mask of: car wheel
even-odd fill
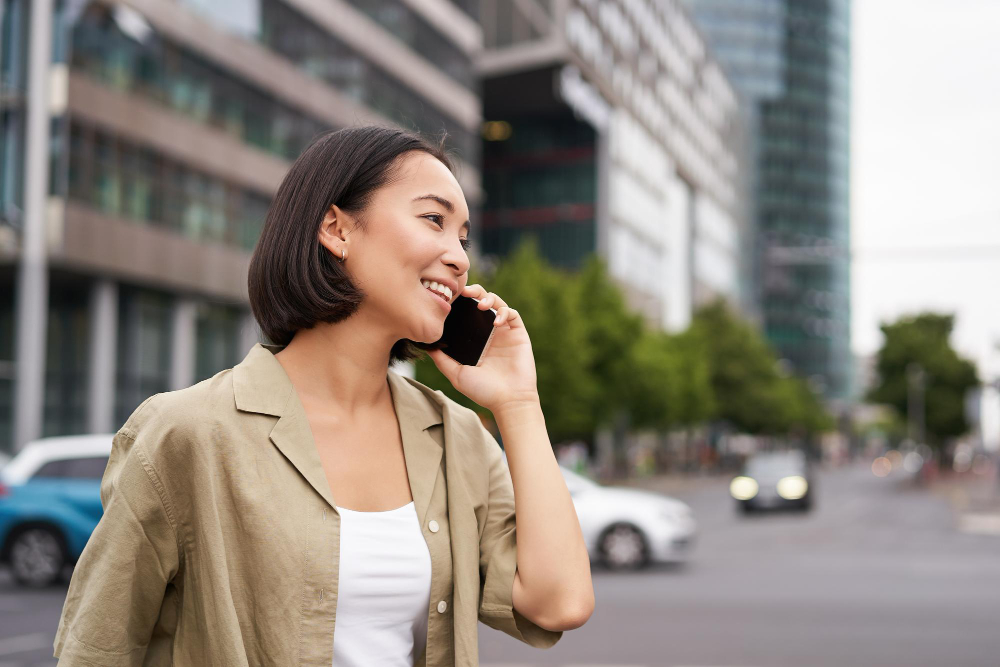
[[[60,576],[67,559],[62,537],[54,529],[42,527],[34,527],[25,530],[14,537],[9,551],[11,571],[16,581],[23,585],[34,587],[43,587],[54,583]]]
[[[755,507],[747,502],[743,502],[739,504],[739,508],[742,514],[750,514],[755,511]]]
[[[647,560],[647,552],[645,539],[641,532],[633,526],[626,524],[616,524],[605,532],[600,543],[602,558],[605,565],[612,570],[624,570],[637,569],[645,565]]]

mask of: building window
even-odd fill
[[[115,418],[117,425],[122,425],[143,400],[154,394],[169,390],[171,353],[173,300],[168,295],[153,291],[121,286],[119,296],[119,332],[116,387]]]
[[[122,33],[107,6],[91,5],[75,25],[73,36],[72,67],[118,91],[146,97],[194,120],[226,132],[238,140],[265,151],[290,159],[297,157],[313,138],[330,127],[283,104],[267,93],[239,80],[189,51],[159,36],[142,44]]]
[[[236,307],[206,303],[199,303],[196,330],[196,374],[195,381],[201,381],[237,364],[240,360],[238,347],[240,330],[244,311]]]
[[[90,342],[89,283],[74,277],[53,273],[50,277],[46,347],[46,357],[42,437],[86,433],[87,427],[89,348]]]
[[[194,170],[157,153],[75,121],[70,130],[69,197],[99,210],[107,215],[124,218],[133,222],[154,224],[165,227],[197,242],[213,242],[252,250],[257,240],[270,202],[269,198]]]

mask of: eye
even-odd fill
[[[431,220],[436,224],[443,229],[444,225],[443,216],[436,214],[429,214],[421,217],[428,219],[436,218],[438,220]],[[460,239],[460,242],[463,249],[467,251],[471,248],[471,240],[467,238],[465,239]]]

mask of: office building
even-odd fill
[[[850,1],[844,0],[685,0],[696,22],[745,102],[752,163],[753,222],[758,239],[754,276],[764,331],[777,352],[829,399],[846,400],[852,396],[852,359],[850,348],[849,171],[850,45]]]
[[[679,1],[606,2],[567,0],[558,2],[483,0],[480,11],[485,49],[476,66],[482,76],[484,117],[482,250],[486,254],[506,255],[526,235],[535,236],[545,257],[562,268],[575,269],[588,253],[603,257],[632,308],[641,311],[653,326],[670,330],[685,329],[696,306],[722,296],[741,309],[749,304],[745,233],[747,184],[744,178],[742,132],[737,95]]]
[[[259,336],[247,304],[245,272],[272,195],[292,161],[318,132],[371,122],[417,130],[435,139],[445,130],[470,207],[478,207],[481,104],[472,60],[483,44],[474,1],[427,0],[0,0],[0,449],[15,450],[36,436],[115,431],[146,396],[192,384],[240,361]]]

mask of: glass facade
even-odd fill
[[[0,223],[19,227],[23,204],[23,176],[25,129],[25,102],[26,92],[29,3],[25,0],[0,0]]]
[[[260,40],[269,48],[292,61],[308,74],[329,83],[339,91],[357,102],[376,111],[401,126],[437,138],[442,131],[447,133],[449,146],[456,150],[461,158],[471,164],[477,164],[479,156],[479,136],[467,130],[454,120],[439,111],[425,99],[439,93],[429,88],[418,94],[339,40],[284,3],[277,0],[265,0],[262,4],[262,29]]]
[[[134,288],[122,285],[119,291],[118,349],[114,417],[115,425],[123,424],[139,404],[151,395],[169,390],[171,352],[173,299],[167,294],[150,290]]]
[[[483,209],[482,253],[504,255],[516,246],[524,235],[535,235],[544,257],[557,266],[569,269],[579,268],[585,256],[596,251],[595,203],[596,199],[595,133],[592,127],[568,115],[550,118],[533,117],[509,120],[512,132],[507,140],[485,142],[483,165],[484,191],[488,193]]]
[[[470,17],[479,22],[480,16],[480,6],[483,0],[450,0],[451,3],[463,11]]]
[[[242,360],[238,346],[240,328],[242,323],[243,310],[233,306],[209,303],[199,303],[198,308],[196,332],[195,382],[209,378],[220,371],[234,366]]]
[[[133,222],[162,226],[196,241],[221,243],[253,250],[269,206],[269,198],[194,170],[150,150],[75,121],[70,127],[69,180],[69,197],[109,215],[124,218]]]
[[[107,8],[93,5],[80,18],[73,31],[72,67],[114,90],[143,96],[206,125],[222,130],[240,141],[290,160],[296,158],[315,135],[330,128],[279,102],[267,94],[235,78],[183,48],[163,39],[151,39],[141,43],[124,34]]]
[[[88,360],[90,356],[89,313],[89,281],[82,281],[75,276],[52,272],[50,276],[46,343],[47,347],[44,395],[43,437],[84,433],[87,429]]]
[[[469,57],[446,36],[440,33],[400,0],[349,0],[350,4],[367,15],[415,52],[419,54],[464,87],[474,91],[477,87],[477,79]]]
[[[759,237],[758,290],[766,335],[797,372],[810,378],[830,398],[848,398],[852,393],[852,359],[850,353],[849,208],[850,0],[685,0],[733,82],[751,104],[749,113],[753,136],[755,219]]]
[[[13,409],[15,385],[14,376],[14,351],[15,329],[14,325],[15,303],[15,266],[0,267],[0,451],[11,452],[13,445]]]
[[[67,63],[71,76],[83,76],[104,89],[131,95],[231,136],[233,140],[291,162],[317,134],[333,128],[268,89],[239,78],[185,41],[170,39],[142,21],[127,3],[75,3],[53,0],[53,63]],[[216,243],[250,251],[254,248],[270,204],[270,195],[224,179],[72,114],[53,115],[49,143],[49,192],[109,217],[168,230],[198,243]],[[253,41],[353,101],[435,141],[445,132],[447,148],[471,165],[479,164],[480,136],[430,101],[440,92],[399,79],[281,0],[177,0],[208,22]],[[240,349],[247,306],[217,300],[233,296],[175,294],[166,275],[163,284],[118,285],[116,323],[118,340],[112,404],[113,425],[118,428],[149,395],[170,390],[173,365],[191,363],[196,383],[238,363],[247,350]],[[41,436],[87,432],[91,403],[89,399],[93,281],[102,277],[72,272],[53,259],[47,304],[46,353]],[[0,0],[0,244],[14,240],[22,220],[26,86],[30,0]],[[397,40],[465,89],[477,93],[478,83],[470,56],[402,0],[346,0]],[[15,302],[15,266],[0,267],[0,449],[13,449]],[[197,301],[191,359],[173,359],[175,309],[179,298]],[[478,0],[455,3],[472,16]]]

